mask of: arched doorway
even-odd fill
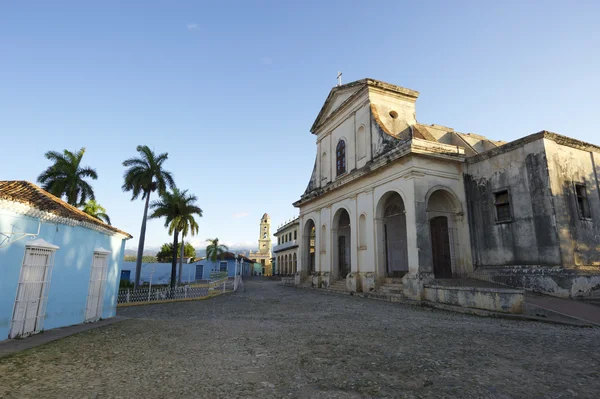
[[[432,270],[435,278],[452,278],[457,266],[458,244],[455,219],[459,211],[456,200],[452,194],[447,191],[442,189],[438,189],[431,194],[428,200],[427,207],[427,214],[430,236]]]
[[[399,193],[395,191],[391,191],[384,194],[379,200],[377,205],[375,221],[377,238],[377,272],[379,276],[402,278],[408,271],[408,252],[407,239],[406,216],[404,201]]]
[[[349,213],[344,209],[340,209],[334,218],[334,241],[331,243],[335,245],[334,250],[334,266],[336,269],[338,279],[345,279],[347,275],[351,272],[351,226]]]
[[[403,277],[408,271],[407,235],[405,209],[403,201],[399,194],[394,192],[390,194],[384,202],[383,213],[384,242],[386,275],[388,277]]]
[[[303,233],[303,252],[301,268],[305,270],[308,275],[312,274],[315,270],[315,245],[316,237],[315,224],[311,218],[306,222]]]

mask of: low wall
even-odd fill
[[[590,298],[600,298],[600,268],[566,269],[562,267],[532,266],[515,266],[511,267],[491,268],[481,268],[475,271],[470,277],[512,287],[517,287],[536,292],[563,298],[585,299]]]
[[[295,285],[295,280],[294,276],[287,276],[285,277],[281,277],[281,281],[283,285]]]
[[[424,299],[428,301],[441,303],[470,308],[474,308],[507,313],[522,313],[524,304],[524,291],[515,289],[471,287],[462,287],[442,286],[430,284],[424,285]]]

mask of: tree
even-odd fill
[[[202,210],[196,205],[197,197],[192,194],[187,194],[188,190],[181,191],[174,186],[171,192],[165,191],[159,200],[155,201],[150,205],[152,212],[149,219],[165,218],[165,225],[169,230],[169,234],[173,234],[172,259],[171,282],[171,288],[174,289],[176,282],[176,268],[177,260],[178,238],[180,232],[188,232],[194,235],[198,230],[198,225],[193,215],[202,216]]]
[[[69,204],[77,207],[84,205],[88,198],[94,201],[95,197],[92,186],[84,179],[89,178],[95,180],[98,178],[96,170],[88,166],[81,166],[82,158],[85,152],[85,148],[81,148],[78,152],[72,152],[65,149],[62,153],[54,151],[49,151],[45,153],[45,157],[54,163],[38,176],[37,181],[41,184],[43,189],[60,198],[64,196]]]
[[[153,256],[145,255],[142,258],[142,263],[155,263],[157,262],[157,258]],[[127,262],[136,262],[137,258],[136,256],[132,255],[125,255],[124,257],[124,261]]]
[[[158,190],[159,194],[166,193],[167,186],[171,188],[175,186],[173,178],[170,172],[164,170],[163,164],[168,158],[168,153],[164,153],[157,155],[147,146],[140,146],[136,148],[141,157],[136,158],[129,158],[122,163],[124,167],[128,168],[124,174],[124,182],[122,186],[122,191],[132,191],[132,201],[141,196],[141,200],[145,200],[145,205],[138,246],[138,253],[136,261],[136,269],[134,286],[137,288],[139,283],[145,239],[147,217],[151,193]]]
[[[226,245],[219,244],[219,238],[209,239],[205,240],[210,243],[206,248],[206,255],[207,259],[214,263],[218,260],[223,258],[225,254],[229,249]]]
[[[99,204],[94,200],[88,200],[85,204],[82,210],[89,215],[98,219],[110,225],[111,225],[110,218],[106,213],[106,209]]]
[[[166,243],[162,245],[160,251],[155,255],[159,262],[170,262],[172,259],[173,247],[173,243]],[[184,246],[184,257],[196,257],[196,251],[194,247],[188,242]],[[177,252],[179,253],[181,250],[181,243],[179,242]]]

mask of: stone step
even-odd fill
[[[394,283],[388,283],[380,287],[379,292],[393,294],[403,294],[403,286],[402,284]]]
[[[386,277],[384,281],[384,284],[402,284],[402,278],[397,278],[399,277],[394,278]]]

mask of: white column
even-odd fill
[[[350,208],[353,214],[351,218],[350,240],[351,260],[351,272],[359,272],[358,247],[358,220],[359,218],[357,206],[357,198],[355,195],[350,201]]]
[[[417,222],[414,180],[410,179],[402,187],[406,196],[406,199],[404,204],[406,213],[407,246],[408,258],[409,274],[417,274],[419,271],[419,250],[417,242]]]

